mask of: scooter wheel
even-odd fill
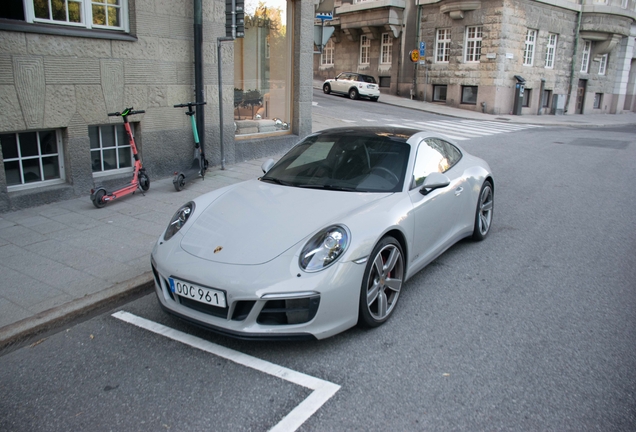
[[[150,183],[149,177],[144,173],[140,173],[139,176],[139,183],[142,190],[142,191],[146,191],[149,189]]]
[[[185,178],[183,174],[179,174],[179,175],[175,181],[173,181],[173,184],[176,190],[177,191],[182,191],[185,185]]]
[[[93,205],[97,208],[102,208],[105,206],[107,202],[102,199],[106,195],[106,191],[103,189],[98,189],[100,190],[96,191],[92,198]]]

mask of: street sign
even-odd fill
[[[420,42],[419,52],[419,56],[421,57],[425,57],[426,44],[423,40],[422,42]]]
[[[333,13],[321,12],[323,13],[317,13],[316,15],[316,19],[320,19],[324,21],[333,20]]]
[[[415,63],[416,62],[418,62],[419,58],[419,53],[417,50],[413,50],[409,52],[410,56],[410,60]]]

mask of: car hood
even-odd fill
[[[265,263],[275,258],[308,236],[349,214],[391,194],[387,193],[362,193],[318,190],[275,185],[253,180],[233,186],[225,193],[219,196],[211,203],[200,211],[198,202],[195,212],[196,218],[181,240],[181,248],[191,254],[200,258],[221,263],[241,265],[253,265]]]

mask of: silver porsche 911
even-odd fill
[[[158,299],[162,307],[170,313],[223,334],[245,339],[323,339],[355,326],[376,327],[387,321],[396,309],[401,290],[408,279],[459,240],[466,237],[482,241],[489,232],[493,215],[494,180],[487,162],[468,153],[446,138],[428,132],[404,128],[376,127],[330,129],[315,133],[302,140],[276,163],[270,159],[262,165],[264,176],[205,194],[179,208],[154,247],[151,258]]]

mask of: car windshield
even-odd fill
[[[310,136],[294,147],[261,178],[262,181],[288,186],[334,190],[364,192],[396,192],[402,189],[411,146],[405,142],[407,137],[385,133],[359,133],[349,131],[339,133],[319,134]]]

